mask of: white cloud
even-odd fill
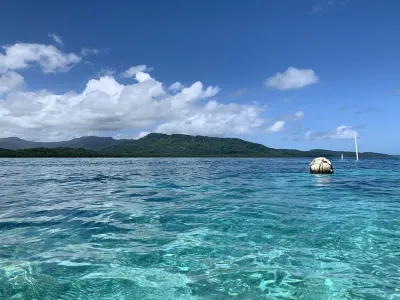
[[[284,130],[285,122],[285,121],[280,120],[282,121],[278,121],[273,124],[266,129],[266,132],[273,133],[279,132]]]
[[[168,87],[169,90],[174,91],[179,91],[183,89],[184,87],[180,82],[176,82],[172,84]]]
[[[228,134],[250,134],[259,129],[265,121],[260,115],[263,108],[257,105],[222,104],[210,99],[218,93],[219,87],[203,87],[202,82],[196,82],[177,93],[169,93],[162,83],[150,77],[148,73],[140,72],[136,74],[137,83],[128,85],[119,84],[113,76],[107,76],[89,80],[84,90],[79,93],[73,91],[63,94],[55,94],[45,90],[33,92],[12,92],[5,95],[0,101],[0,137],[17,136],[34,140],[61,140],[84,135],[88,132],[107,132],[128,129],[143,129],[144,134],[148,131],[222,136]],[[208,100],[205,104],[201,100]]]
[[[117,140],[126,139],[135,139],[132,135],[122,134],[118,134],[112,137]]]
[[[107,50],[94,49],[90,48],[82,48],[81,53],[82,56],[86,56],[91,54],[96,55],[97,55],[101,52],[106,52]]]
[[[60,46],[63,46],[64,45],[62,40],[61,37],[53,33],[49,33],[48,36],[53,39],[55,43],[56,43]]]
[[[349,126],[341,125],[343,126],[338,126],[334,132],[332,133],[330,137],[336,139],[350,139],[354,138],[354,134],[356,132],[351,128],[353,127]]]
[[[65,72],[69,70],[74,65],[80,62],[81,58],[77,55],[73,53],[63,53],[55,47],[50,45],[22,43],[18,43],[13,45],[3,46],[4,54],[0,53],[0,73],[4,73],[11,70],[23,69],[35,64],[40,65],[44,73]]]
[[[179,133],[195,135],[200,135],[223,136],[227,134],[250,134],[264,123],[264,120],[258,115],[261,111],[260,107],[246,105],[232,104],[220,104],[214,100],[210,100],[204,107],[192,108],[182,111],[182,115],[178,118],[171,120],[160,125],[156,128],[156,132],[165,133]]]
[[[152,77],[147,73],[141,72],[137,72],[135,75],[135,79],[139,82],[141,83],[142,82],[149,81],[147,80],[152,80]]]
[[[91,136],[98,136],[101,134],[97,131],[89,131],[87,132],[79,133],[74,136],[74,138],[77,138]]]
[[[257,103],[245,105],[235,103],[223,104],[211,99],[220,91],[217,86],[204,87],[200,80],[188,86],[184,86],[178,81],[167,88],[148,73],[151,69],[144,65],[132,67],[121,74],[121,76],[135,78],[136,83],[124,85],[116,81],[113,70],[102,70],[99,79],[90,79],[82,92],[70,91],[64,94],[55,94],[45,89],[26,92],[19,90],[24,83],[24,77],[15,71],[37,65],[46,73],[67,71],[74,65],[81,61],[81,57],[73,53],[65,53],[51,45],[18,43],[13,45],[3,47],[0,53],[0,137],[15,136],[32,140],[62,140],[94,133],[115,132],[115,138],[125,137],[117,132],[128,129],[139,129],[143,131],[136,138],[144,136],[149,132],[180,133],[217,136],[251,134],[262,130],[267,121],[261,116],[265,107]],[[282,131],[285,123],[282,119],[266,129],[270,132]],[[81,51],[82,56],[98,53],[99,50],[86,48]],[[291,116],[290,120],[302,118],[302,111]]]
[[[0,96],[5,93],[7,93],[21,86],[24,82],[24,77],[21,75],[13,71],[9,71],[0,76]]]
[[[293,67],[289,67],[285,72],[276,74],[265,81],[265,85],[269,88],[277,89],[282,90],[299,89],[315,83],[319,82],[319,79],[313,70],[309,69],[297,69]]]
[[[131,78],[135,77],[136,74],[140,72],[145,72],[147,70],[147,66],[145,65],[136,65],[138,66],[133,66],[128,69],[120,74],[121,77],[124,78]]]
[[[303,118],[304,117],[304,113],[302,111],[298,111],[294,114],[293,119],[295,120],[299,120]]]
[[[327,132],[307,131],[306,134],[305,139],[308,140],[312,140],[333,139],[353,139],[355,131],[351,126],[342,125],[337,127],[333,130],[329,132]]]
[[[133,139],[139,139],[148,135],[149,134],[151,133],[149,132],[141,132],[137,135],[138,136]]]

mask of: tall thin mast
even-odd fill
[[[357,162],[359,159],[358,153],[357,138],[357,134],[358,133],[354,132],[355,142],[356,156]]]

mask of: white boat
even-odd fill
[[[343,161],[343,155],[342,153],[341,158]]]

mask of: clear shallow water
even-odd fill
[[[22,159],[0,159],[0,299],[238,299],[400,299],[400,160],[334,161],[335,175],[321,176],[308,174],[308,160],[297,159]]]

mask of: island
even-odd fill
[[[339,158],[343,153],[345,157],[355,157],[355,152],[347,152],[318,149],[303,151],[292,149],[280,149],[270,148],[264,145],[243,140],[236,138],[227,138],[200,136],[195,136],[180,134],[170,134],[151,133],[137,140],[129,139],[125,139],[119,140],[109,137],[88,136],[60,142],[37,142],[29,141],[14,137],[0,139],[0,157],[269,157],[273,158],[308,157],[317,157],[321,156],[331,158]],[[394,157],[387,154],[368,152],[359,153],[359,158],[387,158]]]

